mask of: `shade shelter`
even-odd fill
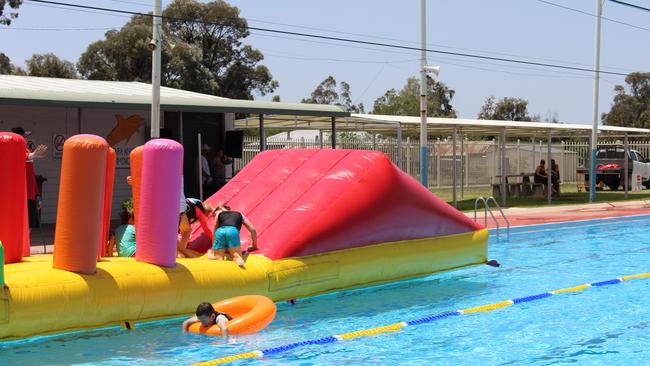
[[[457,161],[456,157],[461,147],[459,141],[461,136],[494,136],[499,140],[500,167],[502,171],[505,164],[505,147],[507,138],[531,139],[533,142],[543,140],[547,142],[547,160],[551,161],[551,140],[559,138],[589,138],[591,134],[591,126],[580,124],[515,121],[503,121],[487,120],[440,118],[429,117],[427,120],[428,136],[451,136],[453,161],[452,188],[454,205],[457,200]],[[338,119],[334,125],[331,121],[317,116],[304,119],[293,116],[280,115],[266,116],[266,126],[275,128],[296,129],[354,130],[397,135],[398,145],[401,141],[401,136],[406,132],[418,132],[420,127],[420,116],[399,116],[364,114],[351,114],[350,116]],[[627,152],[628,146],[628,137],[650,137],[650,129],[632,128],[612,126],[600,126],[598,132],[600,137],[623,138]],[[242,119],[235,122],[235,128],[258,128],[254,119]],[[505,174],[501,174],[500,184],[502,204],[506,204],[506,179]],[[548,190],[548,202],[551,202],[551,190]],[[624,182],[626,196],[629,182]],[[551,178],[549,174],[548,186],[551,186]],[[625,171],[629,169],[626,162]],[[399,160],[397,164],[402,165]]]

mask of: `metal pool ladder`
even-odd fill
[[[492,210],[492,207],[490,207],[490,202],[493,202],[494,205],[498,210],[506,223],[507,233],[507,237],[509,240],[509,235],[510,223],[508,219],[499,205],[493,196],[485,198],[483,197],[479,197],[475,200],[474,213],[474,221],[477,222],[477,214],[479,203],[482,202],[484,206],[484,225],[487,229],[488,212],[496,226],[497,234],[497,239],[499,236],[499,231],[500,227],[499,223]]]

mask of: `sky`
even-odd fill
[[[593,69],[595,17],[550,5],[544,0],[431,0],[427,2],[427,48],[432,49],[571,66]],[[402,89],[408,77],[418,75],[420,52],[270,34],[253,30],[244,42],[262,51],[265,56],[264,63],[281,86],[271,95],[256,95],[255,99],[270,100],[273,95],[279,95],[284,102],[298,102],[309,95],[322,80],[331,75],[339,82],[349,82],[354,103],[362,103],[371,112],[374,101],[391,88]],[[451,103],[461,118],[475,118],[487,97],[519,97],[529,101],[528,111],[544,118],[556,115],[561,122],[592,124],[593,73],[561,70],[428,53],[427,64],[442,67],[438,79],[456,92]],[[321,1],[277,0],[230,0],[230,4],[239,8],[242,16],[253,26],[417,47],[419,43],[419,0],[335,0]],[[51,53],[75,63],[90,43],[104,38],[105,29],[119,28],[128,21],[128,16],[74,11],[34,3],[26,0],[19,10],[20,16],[8,27],[0,25],[0,49],[19,67],[34,53]],[[601,69],[626,74],[633,71],[650,71],[650,13],[605,1],[602,16],[631,26],[606,20],[602,21]],[[152,2],[144,0],[59,0],[65,2],[143,12],[150,11]],[[600,86],[599,113],[609,111],[614,97],[614,85],[624,84],[624,75],[602,75]],[[553,3],[594,14],[596,1],[592,0],[547,0]],[[638,5],[650,8],[650,0],[628,0]],[[84,30],[51,30],[60,28]],[[163,0],[163,6],[171,1]]]

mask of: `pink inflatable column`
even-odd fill
[[[176,242],[178,229],[182,173],[183,147],[175,141],[166,139],[155,139],[146,143],[143,151],[139,209],[138,216],[138,226],[136,234],[136,260],[166,267],[174,267],[176,263]]]
[[[26,216],[26,141],[19,135],[8,132],[0,132],[0,235],[5,251],[4,263],[16,263],[22,260],[24,240],[24,220]]]
[[[113,254],[106,252],[107,244],[109,237],[111,214],[113,192],[114,188],[114,184],[116,161],[116,151],[110,146],[108,150],[106,166],[106,172],[104,189],[101,236],[98,245],[98,260],[103,256],[110,256]]]

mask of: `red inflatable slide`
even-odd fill
[[[265,151],[259,154],[226,185],[206,201],[214,205],[225,202],[234,210],[242,212],[254,225],[258,234],[258,253],[272,259],[302,256],[381,243],[450,235],[475,231],[482,227],[434,195],[394,165],[384,153],[364,150],[290,149]],[[192,241],[210,241],[197,222],[192,229]],[[247,230],[242,228],[242,250],[250,246],[250,236]]]

